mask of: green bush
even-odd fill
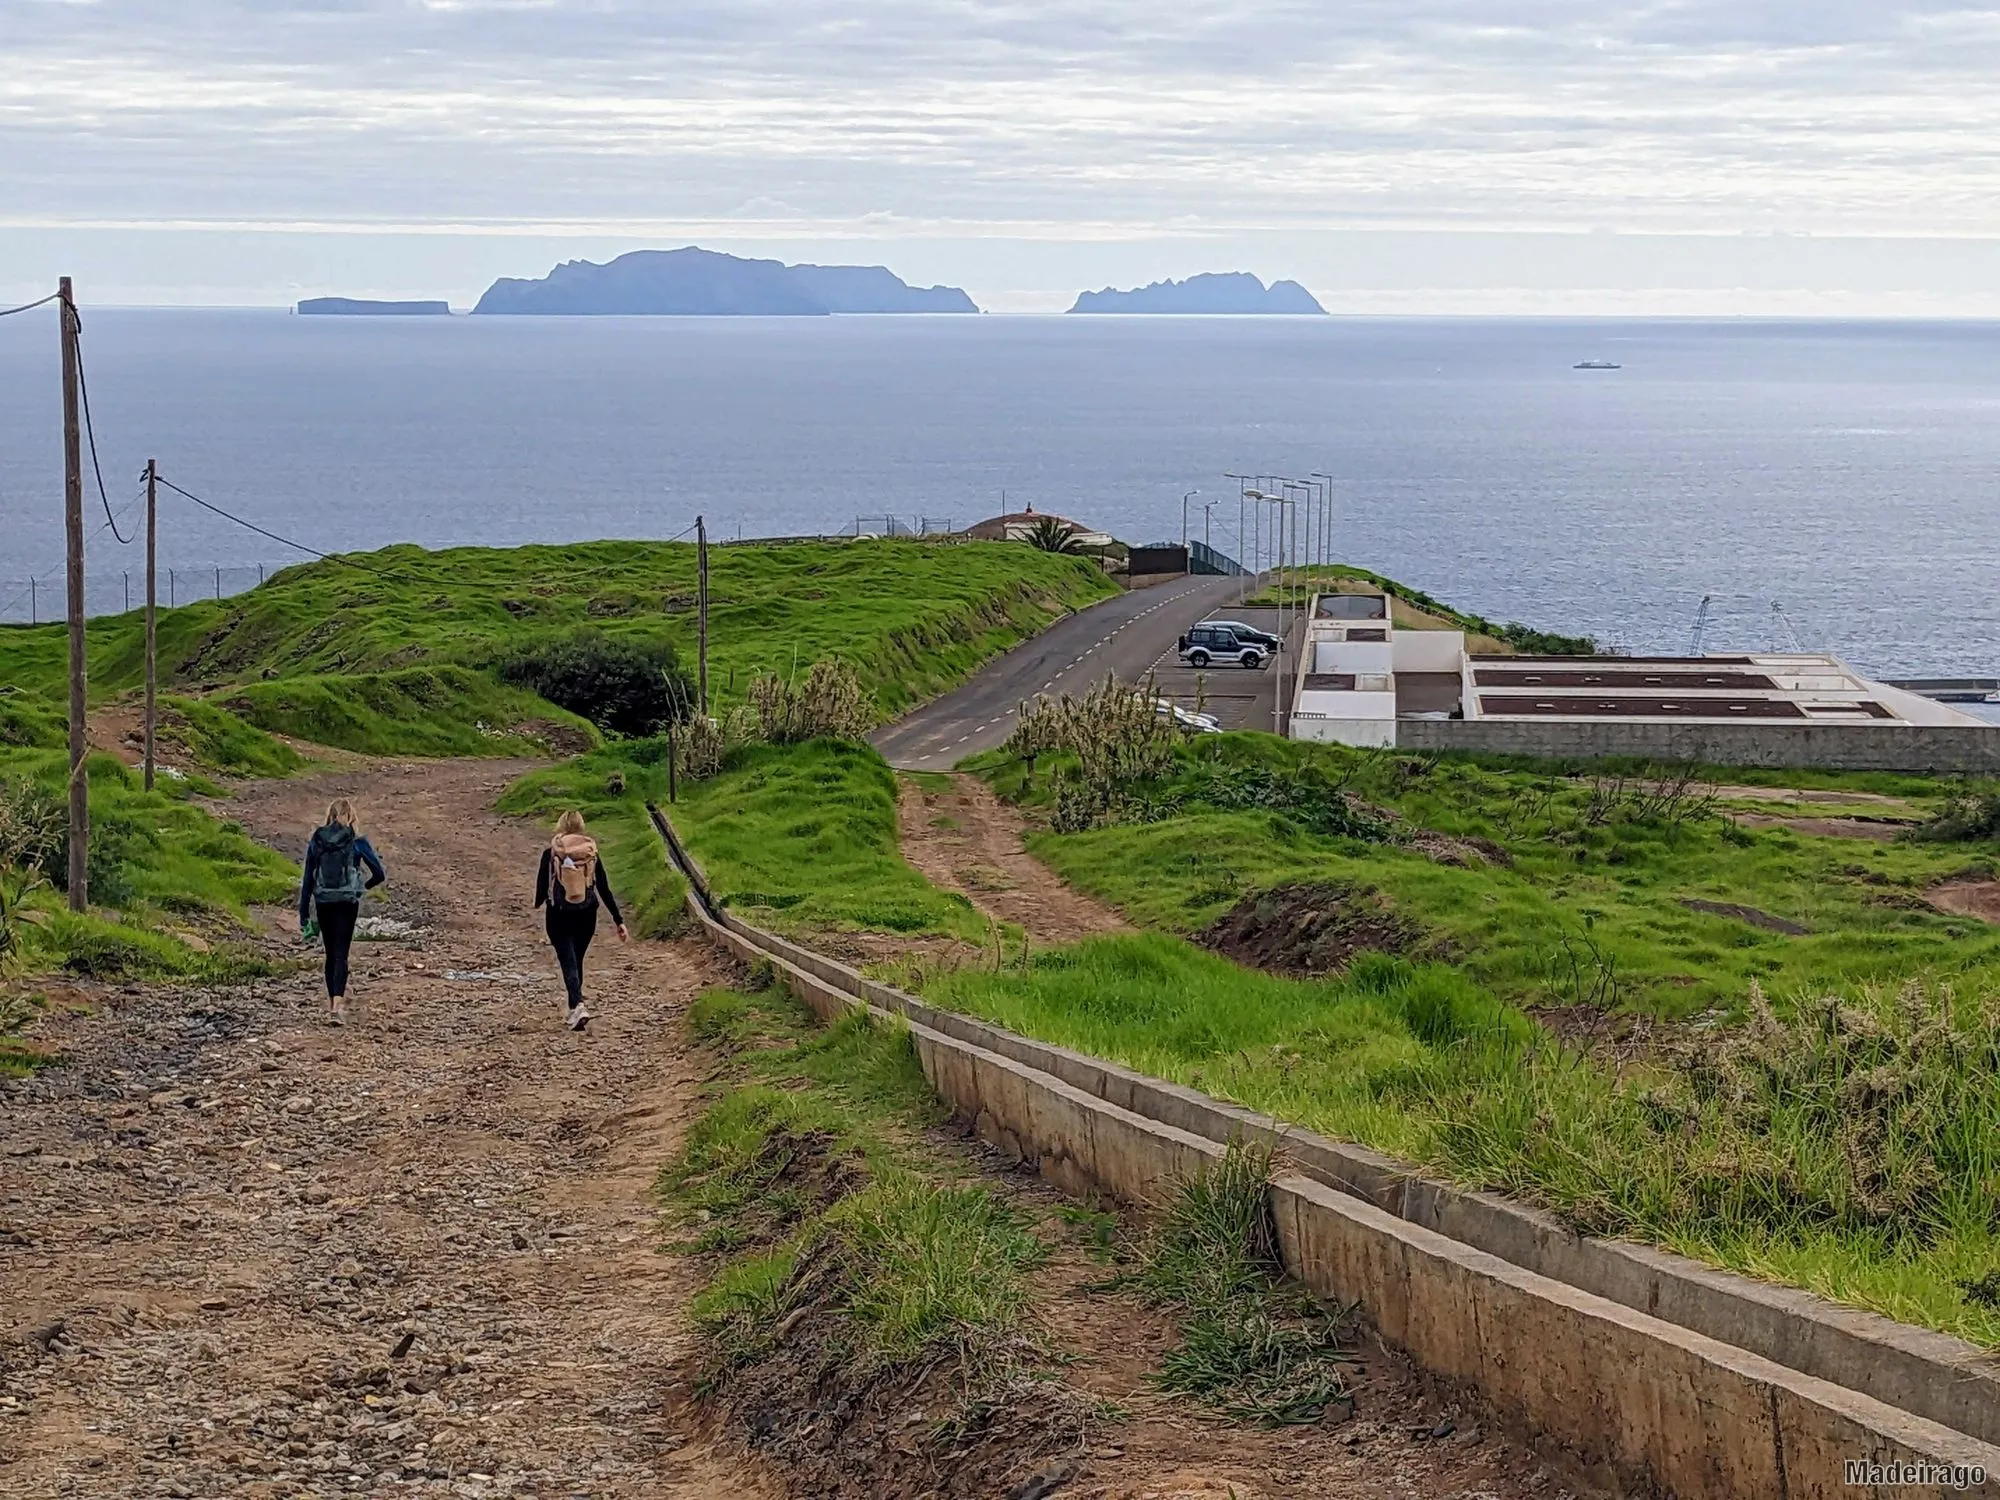
[[[1916,837],[1941,842],[1978,842],[2000,840],[2000,785],[1982,785],[1964,784],[1952,789],[1935,815],[1917,831]]]
[[[500,658],[497,668],[504,680],[531,691],[609,732],[630,737],[652,736],[690,716],[696,688],[680,666],[671,644],[610,637],[588,628],[561,637],[529,643]]]

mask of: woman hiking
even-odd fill
[[[363,894],[386,881],[384,865],[366,838],[357,833],[355,810],[350,799],[338,798],[327,807],[324,824],[313,833],[305,855],[299,901],[300,932],[309,939],[317,930],[325,947],[325,973],[330,1023],[341,1026],[345,1016],[345,994],[349,973],[349,955]]]
[[[547,938],[555,951],[567,993],[567,1025],[572,1031],[584,1032],[591,1018],[583,1003],[583,958],[594,936],[600,900],[610,912],[620,942],[630,941],[595,842],[586,832],[582,814],[573,810],[561,814],[550,846],[542,852],[536,881],[535,906],[544,909]]]

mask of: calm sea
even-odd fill
[[[84,349],[113,506],[129,505],[147,455],[186,488],[318,549],[673,536],[704,511],[716,537],[842,530],[864,514],[964,522],[1031,502],[1142,542],[1179,537],[1183,492],[1224,501],[1211,518],[1216,545],[1234,550],[1234,472],[1325,472],[1338,478],[1340,552],[1474,610],[1642,649],[1686,649],[1701,596],[1714,594],[1708,647],[1827,646],[1880,673],[2000,673],[2000,324],[1395,319],[1239,320],[1012,318],[352,320],[260,312],[87,310]],[[0,616],[23,618],[26,576],[60,574],[60,454],[54,319],[36,313],[0,322]],[[205,589],[199,570],[291,561],[285,549],[170,498],[162,553],[186,593]],[[93,602],[111,605],[138,556],[103,532],[92,541]],[[1617,360],[1619,371],[1575,371],[1580,359]]]

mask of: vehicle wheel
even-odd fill
[[[1262,655],[1254,651],[1246,651],[1241,658],[1242,666],[1252,670],[1261,670],[1265,664],[1265,660]]]
[[[1197,669],[1204,669],[1210,664],[1210,658],[1207,652],[1202,650],[1196,650],[1189,653],[1188,660],[1190,666]]]

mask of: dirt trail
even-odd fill
[[[1022,817],[976,777],[952,773],[949,790],[933,790],[917,777],[902,777],[898,822],[904,857],[937,887],[964,893],[978,909],[999,920],[1023,926],[1042,945],[1069,943],[1094,934],[1132,930],[1116,910],[1069,887],[1024,848]]]
[[[587,1038],[563,1031],[553,964],[526,910],[540,833],[489,811],[513,765],[449,762],[355,767],[246,789],[229,811],[257,835],[291,852],[335,791],[353,794],[393,876],[391,912],[430,928],[417,942],[358,946],[350,1025],[326,1028],[314,972],[222,992],[132,988],[103,995],[97,1015],[50,1016],[39,1031],[68,1061],[0,1095],[0,1495],[101,1497],[404,1494],[630,1497],[775,1495],[753,1460],[726,1461],[697,1438],[666,1398],[689,1336],[684,1316],[696,1269],[659,1251],[648,1185],[690,1116],[707,1063],[683,1049],[680,1012],[713,971],[703,948],[601,941],[592,954],[595,1021]],[[527,983],[448,981],[450,968],[533,976]]]

